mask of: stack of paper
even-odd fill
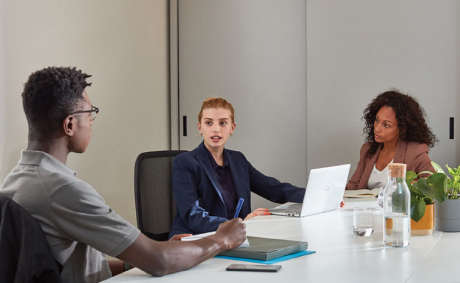
[[[376,189],[368,190],[370,189],[352,190],[346,190],[344,196],[344,197],[351,198],[374,198],[378,196],[380,189],[381,188],[374,188]]]
[[[203,233],[181,238],[182,241],[193,241],[201,239],[208,236],[213,235],[217,232],[214,231],[213,232]],[[248,240],[247,239],[237,248],[245,247],[249,247],[250,245]]]

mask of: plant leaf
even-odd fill
[[[446,193],[447,191],[447,176],[442,173],[436,173],[427,178],[422,178],[418,180],[417,185],[418,190],[424,195],[428,197],[437,199],[439,202],[443,202],[447,197]]]
[[[431,175],[434,174],[433,172],[429,171],[423,171],[419,173],[418,174],[418,175],[427,174]]]
[[[418,182],[414,182],[413,184],[410,184],[409,188],[411,192],[415,193],[416,197],[417,196],[423,195],[418,188]]]
[[[427,206],[428,205],[429,205],[434,203],[432,198],[428,197],[424,197],[423,200]]]
[[[410,183],[415,179],[416,179],[418,175],[413,171],[407,171],[406,174],[406,183]]]
[[[441,166],[436,163],[437,162],[431,161],[431,163],[433,167],[437,173],[442,173],[446,174],[445,173]]]
[[[411,195],[416,195],[419,193],[416,187],[416,182],[413,183],[413,182],[417,177],[417,173],[416,173],[413,171],[407,171],[406,174],[406,183],[411,193]]]
[[[424,214],[426,209],[426,205],[424,201],[422,200],[418,200],[414,201],[411,201],[411,219],[417,222],[422,218]]]
[[[452,168],[449,167],[447,163],[446,165],[446,169],[447,168],[450,175],[454,176],[455,174]]]

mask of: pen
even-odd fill
[[[237,205],[235,213],[234,218],[237,218],[239,214],[243,204],[244,200],[243,198],[240,198]]]

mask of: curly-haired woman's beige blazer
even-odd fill
[[[413,171],[417,173],[424,171],[428,171],[435,172],[428,154],[429,150],[428,145],[414,142],[405,143],[399,139],[394,158],[394,163],[403,163],[407,165],[406,170],[409,171]],[[366,153],[370,147],[371,143],[364,143],[360,151],[360,159],[356,169],[346,187],[347,190],[367,189],[368,180],[381,150],[382,145],[379,146],[375,154],[370,157],[366,156]]]

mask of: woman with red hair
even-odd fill
[[[170,237],[176,234],[190,233],[194,234],[215,231],[220,224],[233,218],[236,211],[236,207],[239,199],[244,200],[241,210],[238,216],[246,220],[257,215],[266,215],[270,213],[266,209],[260,208],[251,213],[251,191],[271,201],[279,203],[290,202],[302,202],[306,190],[287,183],[282,183],[274,178],[263,175],[252,166],[241,152],[225,149],[225,144],[230,136],[234,133],[236,126],[234,119],[234,110],[231,104],[222,98],[207,98],[203,103],[198,116],[198,129],[203,138],[203,142],[192,151],[178,155],[174,160],[172,176],[172,184],[174,196],[178,210],[171,229]]]

